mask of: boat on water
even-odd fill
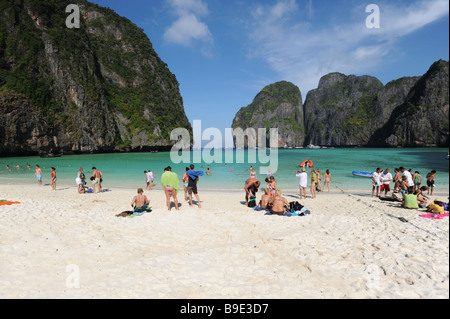
[[[353,174],[355,176],[371,178],[373,174],[373,172],[363,171],[353,171],[352,175]]]
[[[321,147],[320,146],[316,146],[312,144],[310,144],[305,148],[310,149],[321,149]]]

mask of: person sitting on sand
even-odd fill
[[[270,208],[269,207],[268,205],[271,198],[272,197],[269,189],[267,187],[265,190],[265,193],[262,195],[260,203],[261,208],[266,209]]]
[[[143,192],[144,192],[142,188],[139,188],[137,191],[138,195],[136,195],[133,199],[131,203],[131,207],[133,207],[135,212],[139,212],[148,211],[149,209],[150,200],[144,195],[143,196]]]
[[[419,209],[419,205],[417,195],[414,195],[414,187],[410,187],[408,188],[408,192],[404,197],[404,198],[402,202],[402,206],[407,209]]]
[[[402,177],[399,188],[402,193],[402,194],[404,197],[407,193],[408,187],[408,183],[407,178],[406,176],[402,176]]]
[[[254,178],[250,178],[246,181],[246,185],[244,188],[246,195],[245,200],[246,198],[246,206],[248,206],[249,198],[250,196],[255,197],[257,193],[261,183],[258,179]]]
[[[426,207],[427,203],[427,202],[429,199],[430,198],[423,194],[428,190],[428,187],[426,186],[424,186],[414,192],[415,195],[417,195],[418,201],[420,206],[422,207]]]
[[[286,207],[289,207],[289,202],[283,196],[282,198],[281,191],[277,190],[270,200],[269,202],[270,208],[270,212],[273,214],[281,215],[285,215],[286,213]]]

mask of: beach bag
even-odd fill
[[[291,212],[300,211],[301,211],[304,206],[302,205],[297,201],[293,202],[290,202],[290,206],[289,208]]]
[[[257,206],[256,203],[256,197],[251,197],[248,203],[248,206],[249,208],[253,208]]]

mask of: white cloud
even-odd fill
[[[298,18],[301,14],[300,9],[295,0],[278,0],[276,4],[271,6],[261,5],[254,9],[248,34],[249,40],[249,58],[262,58],[278,73],[285,79],[293,82],[299,86],[305,95],[309,90],[316,88],[321,77],[331,72],[341,72],[347,74],[359,74],[374,71],[387,57],[397,51],[396,43],[399,39],[420,29],[444,17],[449,15],[448,0],[421,0],[410,2],[406,5],[393,5],[389,2],[379,4],[381,12],[381,29],[368,29],[365,25],[365,20],[368,15],[365,11],[365,7],[358,7],[358,15],[352,19],[347,19],[336,24],[329,23],[322,18],[322,25],[312,25],[308,20],[318,11],[312,8],[313,3],[309,2],[305,16],[302,21]]]
[[[202,42],[205,44],[213,44],[213,37],[207,24],[200,19],[209,15],[209,11],[207,5],[201,0],[168,0],[168,2],[174,15],[176,16],[176,20],[168,27],[164,35],[165,41],[175,44],[185,46],[191,46],[196,41]],[[201,52],[208,52],[204,47]]]

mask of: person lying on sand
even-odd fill
[[[275,195],[270,199],[269,204],[271,207],[270,213],[280,215],[285,215],[286,213],[286,206],[289,207],[289,202],[283,196],[282,198],[281,192],[280,190],[276,190]]]

